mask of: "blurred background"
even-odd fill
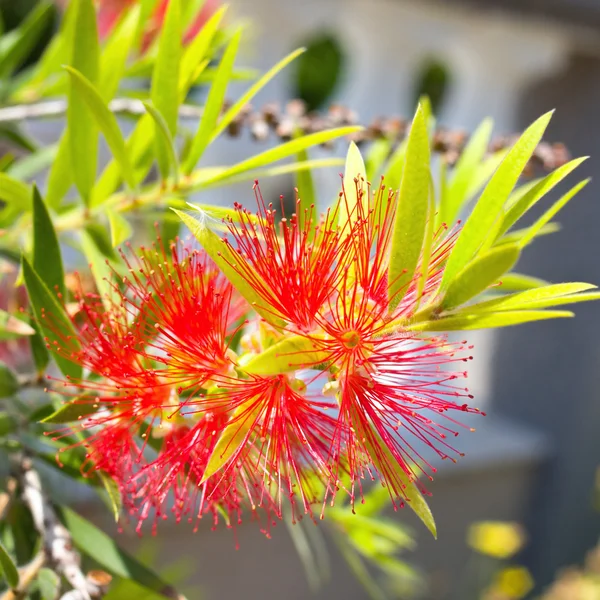
[[[418,97],[428,94],[440,125],[471,132],[485,116],[493,117],[498,135],[519,131],[548,109],[557,109],[546,139],[565,143],[573,156],[592,155],[581,169],[581,178],[600,172],[600,0],[230,0],[231,13],[249,23],[240,66],[265,70],[294,48],[305,45],[308,51],[264,90],[254,104],[302,98],[309,110],[325,110],[335,102],[355,110],[362,124],[379,117],[411,117]],[[600,520],[595,493],[600,452],[600,315],[596,304],[578,306],[576,319],[532,324],[497,332],[470,335],[475,347],[470,377],[477,405],[489,414],[475,420],[476,433],[462,435],[458,445],[467,455],[458,465],[440,464],[430,503],[438,524],[439,540],[434,541],[408,510],[392,516],[409,523],[418,544],[406,558],[425,572],[427,598],[468,599],[462,582],[469,577],[472,555],[466,540],[471,522],[496,520],[522,523],[528,540],[517,560],[530,570],[540,589],[550,583],[560,568],[581,562],[600,537]],[[237,532],[241,549],[235,552],[231,531],[206,532],[208,524],[193,536],[185,526],[164,526],[153,559],[162,562],[185,556],[194,583],[201,585],[203,598],[309,598],[311,593],[284,525],[276,526],[272,540],[266,540],[251,523]],[[518,271],[532,273],[551,281],[589,281],[600,284],[598,183],[592,183],[561,216],[562,232],[539,240],[522,258]],[[312,597],[358,599],[368,596],[349,574],[344,561],[333,550],[330,581]],[[213,144],[206,162],[220,164],[244,158],[256,142],[242,137]],[[12,28],[35,2],[25,0],[0,0],[5,28]],[[217,200],[227,204],[249,198],[248,185],[217,189]],[[322,195],[333,198],[338,188],[335,172],[315,174]],[[263,181],[264,194],[275,196],[293,189],[292,179]],[[57,136],[50,122],[30,130],[40,138]],[[124,533],[125,544],[135,548],[141,543]],[[228,93],[237,98],[237,88]]]

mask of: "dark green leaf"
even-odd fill
[[[17,424],[13,417],[5,412],[0,412],[0,438],[2,438],[16,430]],[[0,379],[4,378],[1,372],[6,367],[2,362],[0,369]],[[0,398],[6,395],[0,393]],[[0,380],[0,385],[3,383]],[[6,394],[7,396],[11,394]]]
[[[5,363],[0,361],[0,398],[9,397],[15,394],[19,388],[19,384],[16,376],[12,370]]]
[[[430,156],[427,126],[422,110],[418,107],[409,135],[403,172],[399,193],[391,247],[388,277],[389,285],[389,296],[392,308],[398,305],[408,288],[415,271],[422,249],[429,209],[430,176],[429,165]]]
[[[58,292],[63,303],[66,299],[66,293],[62,260],[58,239],[48,210],[35,185],[33,191],[33,240],[34,244],[33,257],[33,268],[41,277],[48,289]]]
[[[0,545],[0,571],[11,589],[17,589],[19,585],[19,574],[15,563],[1,543]]]
[[[463,304],[485,290],[499,279],[502,275],[510,270],[519,258],[520,251],[518,246],[508,244],[494,248],[488,252],[479,256],[462,270],[453,280],[446,292],[441,304],[443,311]]]
[[[65,358],[56,348],[63,348],[67,343],[69,352],[76,352],[80,350],[80,345],[72,323],[65,313],[63,308],[25,257],[22,257],[22,270],[30,301],[38,324],[48,342],[58,366],[65,376],[77,379],[81,377],[82,370],[81,366]]]
[[[491,229],[499,217],[505,203],[542,137],[552,115],[552,111],[541,117],[529,127],[511,149],[498,168],[487,185],[466,222],[454,247],[445,268],[441,286],[444,290],[457,275],[468,263],[478,251],[487,238]]]
[[[76,545],[80,551],[92,558],[113,575],[133,580],[154,591],[160,591],[168,588],[168,584],[157,575],[119,547],[110,537],[68,507],[61,507],[60,511],[63,522],[70,532]]]

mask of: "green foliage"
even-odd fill
[[[17,589],[19,584],[19,575],[15,563],[1,543],[0,545],[0,571],[11,589]]]

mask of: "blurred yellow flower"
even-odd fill
[[[523,547],[526,538],[523,529],[519,524],[511,522],[488,521],[473,524],[469,529],[467,537],[467,542],[469,546],[479,553],[501,559],[506,559],[511,557],[515,554]]]
[[[501,570],[496,577],[494,588],[504,597],[511,600],[518,600],[526,596],[534,588],[534,581],[531,575],[527,569],[523,567],[511,567]]]

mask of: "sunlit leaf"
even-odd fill
[[[399,194],[390,253],[390,261],[388,274],[389,288],[389,296],[392,308],[398,305],[408,288],[407,284],[413,277],[422,249],[429,209],[430,172],[429,167],[430,154],[427,127],[422,110],[418,108],[410,130]]]
[[[125,217],[124,217],[119,213],[115,211],[107,211],[109,221],[111,236],[111,243],[113,247],[117,247],[129,238],[132,233],[132,227]]]
[[[101,471],[99,471],[99,475],[106,492],[107,496],[114,518],[118,522],[122,508],[122,500],[118,484],[108,475]]]
[[[163,141],[162,145],[165,152],[166,158],[166,171],[162,171],[163,177],[167,176],[169,173],[172,175],[175,185],[177,185],[179,167],[174,141],[166,121],[161,113],[149,103],[143,102],[144,106],[147,112],[152,118],[154,122],[157,137],[161,137]]]

